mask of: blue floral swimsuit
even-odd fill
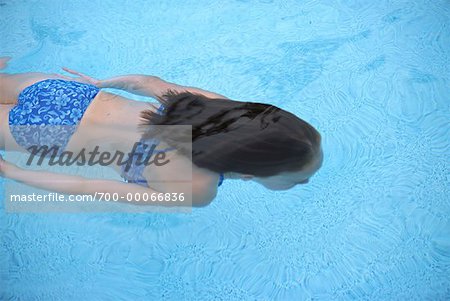
[[[47,79],[36,83],[24,89],[19,95],[17,105],[10,110],[9,115],[9,125],[12,135],[18,144],[28,150],[32,146],[56,146],[60,154],[65,148],[71,137],[75,132],[79,123],[91,102],[99,92],[99,88],[92,85],[58,79]],[[131,158],[132,163],[129,169],[125,171],[123,164],[121,175],[126,182],[138,184],[144,186],[148,186],[145,178],[142,174],[145,165],[137,163],[135,158]],[[136,151],[144,153],[146,151],[145,146],[160,143],[155,139],[145,141],[141,139],[140,143]],[[222,184],[224,178],[223,174],[220,174],[218,186]],[[162,114],[164,108],[162,104],[158,110],[158,114]],[[168,151],[168,149],[161,151]]]
[[[86,110],[91,102],[99,92],[98,88],[92,85],[84,84],[78,82],[55,79],[48,79],[36,83],[24,89],[19,95],[17,104],[9,113],[9,125],[12,135],[18,144],[28,150],[30,146],[57,146],[59,154],[64,150],[71,137],[77,129],[77,126]]]

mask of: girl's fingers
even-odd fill
[[[72,78],[61,74],[55,73],[53,74],[52,75],[52,76],[56,76],[55,77],[64,79],[68,80],[72,80]]]
[[[53,73],[52,74],[48,74],[53,78],[66,80],[71,81],[75,80],[74,79],[74,78],[68,76],[62,75],[64,74]]]
[[[80,76],[85,76],[85,75],[81,73],[65,67],[62,67],[63,70],[69,73]]]
[[[96,79],[90,77],[84,74],[73,70],[65,67],[62,67],[63,70],[71,74],[76,75],[80,78],[72,79],[73,80],[89,83],[95,85],[97,85],[98,84]]]

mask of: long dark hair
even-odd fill
[[[320,148],[320,134],[309,124],[291,113],[272,105],[249,102],[243,102],[226,99],[212,99],[203,95],[186,92],[177,93],[170,91],[159,99],[165,107],[163,114],[158,114],[150,110],[146,110],[141,113],[144,125],[192,125],[192,161],[196,166],[220,173],[229,172],[234,172],[253,175],[259,177],[266,177],[289,171],[297,171],[309,163]],[[155,136],[154,132],[147,131],[144,136]],[[169,145],[174,143],[166,141]],[[184,149],[179,149],[182,154]]]

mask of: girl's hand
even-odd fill
[[[65,67],[62,67],[63,70],[69,73],[78,76],[76,77],[72,77],[61,75],[57,75],[60,76],[64,79],[72,81],[76,81],[79,82],[93,85],[99,88],[101,88],[101,80],[96,79],[88,76],[79,72],[75,71]]]

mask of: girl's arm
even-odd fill
[[[0,175],[7,178],[38,188],[67,194],[100,196],[105,193],[114,194],[118,194],[119,200],[126,201],[127,197],[130,193],[134,194],[139,193],[143,195],[147,193],[150,197],[152,193],[159,194],[160,192],[148,187],[144,187],[136,184],[128,183],[112,180],[92,179],[74,175],[69,175],[43,171],[26,170],[19,167],[4,160],[0,156]],[[213,199],[207,199],[208,195],[198,191],[183,193],[184,201],[164,201],[132,202],[133,204],[171,206],[187,206],[191,204],[194,206],[203,206],[210,203]],[[170,191],[170,193],[181,193],[184,191]],[[144,198],[141,195],[141,200]]]
[[[209,98],[229,99],[226,97],[216,93],[193,87],[183,86],[168,82],[158,77],[149,75],[127,75],[110,78],[111,79],[99,80],[95,79],[76,71],[66,68],[62,68],[67,72],[79,76],[75,80],[92,84],[100,88],[111,88],[123,90],[137,95],[148,96],[158,99],[170,90],[178,93],[187,91],[192,93],[201,94]]]

